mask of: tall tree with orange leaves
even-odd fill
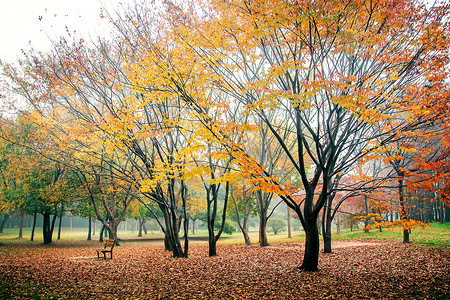
[[[228,93],[230,100],[245,106],[246,113],[265,122],[299,176],[304,187],[304,198],[298,203],[281,186],[276,179],[264,172],[265,162],[254,161],[251,155],[232,145],[227,146],[237,162],[245,166],[251,176],[261,179],[261,189],[272,189],[297,213],[306,233],[305,254],[300,268],[311,271],[317,270],[318,264],[319,240],[317,218],[329,195],[331,183],[337,174],[349,171],[361,157],[397,139],[399,131],[410,131],[432,118],[432,113],[423,108],[427,106],[429,93],[424,91],[424,85],[431,85],[435,89],[442,87],[446,77],[448,38],[448,5],[444,4],[428,8],[415,1],[283,1],[210,0],[192,2],[188,5],[178,6],[171,4],[165,14],[167,24],[172,24],[171,35],[192,57],[191,61],[203,67],[195,82],[183,81],[187,72],[184,66],[173,64],[168,83],[175,88],[181,99],[193,108],[204,125],[220,136],[224,144],[229,142],[222,128],[215,126],[202,107],[206,100],[205,95],[192,91],[203,74],[209,77],[201,83]],[[267,116],[271,110],[283,110],[288,117],[282,121],[294,124],[296,138],[296,155],[294,155]],[[305,165],[306,158],[314,163],[312,172]],[[435,97],[441,99],[447,95],[445,89]]]

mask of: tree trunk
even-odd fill
[[[215,256],[217,255],[216,242],[214,236],[211,238],[209,238],[209,256]]]
[[[142,233],[145,228],[145,221],[144,217],[140,217],[142,218],[139,218],[139,228],[138,237],[142,237]],[[145,233],[146,235],[146,232]]]
[[[99,242],[103,242],[104,230],[105,232],[106,227],[103,223],[102,225],[99,236]]]
[[[365,207],[366,218],[364,222],[365,227],[364,231],[365,233],[369,233],[371,231],[368,228],[369,223],[369,219],[367,217],[369,213],[368,199],[367,195],[364,195]]]
[[[170,252],[172,251],[172,247],[170,242],[169,240],[169,236],[166,232],[165,235],[164,241],[165,251]]]
[[[165,223],[165,231],[164,229],[165,237],[165,251],[171,251],[174,257],[183,257],[183,250],[182,250],[178,233],[179,232],[177,212],[168,207],[160,206],[162,211],[163,211]]]
[[[95,236],[96,232],[96,221],[95,219],[92,223],[92,236]]]
[[[3,230],[7,221],[9,217],[9,215],[7,214],[5,214],[3,219],[0,225],[0,233],[3,233]]]
[[[115,244],[116,246],[120,246],[117,235],[117,232],[118,224],[116,225],[112,222],[110,222],[110,225],[108,229],[107,227],[109,234],[109,238],[115,240]]]
[[[23,227],[24,219],[25,215],[23,211],[22,213],[21,211],[20,216],[19,231],[18,238],[23,238]]]
[[[197,220],[193,219],[192,224],[192,233],[194,236],[195,232],[195,221]]]
[[[92,219],[91,215],[89,215],[88,222],[89,223],[88,228],[88,234],[87,239],[89,242],[92,238],[91,236],[92,228]]]
[[[138,235],[136,236],[141,237],[142,237],[142,223],[143,225],[141,218],[139,218],[138,221],[138,227],[139,225],[138,231]]]
[[[251,241],[247,230],[246,228],[243,230],[242,231],[245,243],[246,246],[250,246],[251,245]]]
[[[48,212],[44,212],[43,215],[43,236],[44,244],[51,244],[52,242],[52,234],[50,217],[50,213]]]
[[[290,209],[287,205],[287,220],[288,234],[288,238],[290,239],[292,238],[291,229],[290,211]]]
[[[403,182],[403,180],[401,176],[398,180],[399,188],[398,186],[399,194],[399,199],[401,215],[401,219],[405,221],[405,223],[408,219],[408,214],[406,205],[404,197]],[[409,243],[410,241],[410,237],[409,228],[405,225],[404,224],[403,231],[403,243]]]
[[[269,245],[266,231],[267,219],[267,210],[263,209],[262,208],[260,215],[259,234],[259,241],[260,247],[270,246]]]
[[[34,239],[35,228],[36,226],[37,212],[35,211],[34,213],[32,227],[31,236],[30,241],[33,241]]]
[[[320,245],[319,244],[319,232],[317,224],[317,217],[313,218],[308,219],[310,220],[305,220],[307,223],[304,229],[306,236],[305,247],[305,251],[304,255],[303,262],[300,268],[306,271],[317,271],[318,267],[318,261]]]
[[[59,222],[58,231],[57,240],[60,240],[61,236],[62,220],[62,216],[63,218],[62,211],[61,214],[59,216]]]
[[[209,252],[209,256],[213,256],[217,255],[216,248],[216,242],[214,230],[214,224],[215,218],[211,218],[211,217],[209,214],[209,209],[208,212],[207,221],[208,225],[208,236]]]
[[[340,220],[338,215],[337,224],[336,222],[337,227],[336,230],[338,231],[336,231],[338,235],[340,232]],[[330,239],[331,241],[331,238]]]
[[[324,251],[324,253],[332,253],[331,240],[331,234],[332,236],[331,230],[332,220],[331,216],[332,216],[330,207],[324,206],[324,212],[325,216],[323,216],[323,217],[325,221],[323,225],[322,231],[323,235]]]
[[[450,206],[446,206],[445,209],[445,219],[444,219],[446,223],[450,222]]]

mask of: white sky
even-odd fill
[[[38,50],[46,50],[50,48],[50,43],[49,38],[54,39],[66,33],[66,26],[68,26],[70,32],[76,31],[84,37],[89,34],[94,38],[107,30],[108,26],[108,20],[100,18],[100,8],[105,5],[108,9],[117,7],[120,2],[132,2],[128,0],[103,0],[101,3],[100,0],[0,0],[0,59],[12,62],[22,55],[20,49],[28,49],[32,47]]]

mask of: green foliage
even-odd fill
[[[286,230],[286,224],[284,220],[277,218],[272,218],[267,222],[267,226],[273,230],[274,234],[277,234]]]
[[[236,231],[236,227],[234,226],[233,222],[227,219],[226,221],[225,219],[225,223],[223,232],[229,235],[231,235]],[[215,226],[216,229],[220,229],[221,224],[218,221],[217,223],[216,221]]]

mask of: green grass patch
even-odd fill
[[[443,224],[437,223],[433,223],[424,229],[420,228],[412,229],[410,235],[410,242],[428,245],[446,246],[450,248],[450,223]],[[394,240],[403,241],[403,232],[399,229],[385,229],[381,232],[377,229],[372,229],[369,233],[361,232],[363,231],[353,232],[342,232],[339,234],[334,234],[332,238],[338,240],[358,239],[379,240]]]

